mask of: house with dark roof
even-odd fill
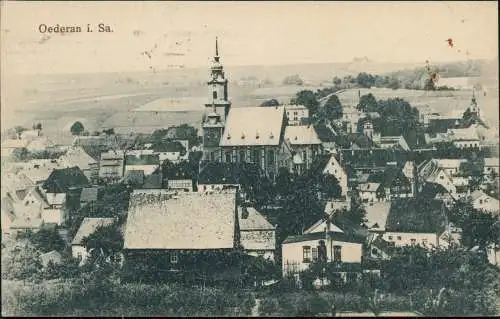
[[[164,140],[157,142],[152,145],[153,153],[158,155],[161,163],[167,160],[174,163],[180,162],[178,161],[188,160],[189,152],[189,148],[188,150],[184,144],[180,141],[172,140]]]
[[[312,225],[304,234],[288,236],[282,244],[282,264],[283,276],[288,276],[292,275],[300,277],[300,273],[308,269],[312,263],[321,261],[334,264],[338,270],[337,274],[339,280],[344,281],[356,280],[361,272],[362,250],[364,239],[353,231],[345,231],[331,223],[329,219],[323,219]]]
[[[74,146],[70,148],[67,152],[58,159],[61,167],[65,168],[72,167],[76,166],[80,168],[89,181],[94,181],[98,178],[99,163],[91,156],[87,153],[83,147]]]
[[[287,143],[292,148],[294,171],[300,174],[310,168],[312,162],[317,155],[322,153],[322,143],[317,134],[313,126],[309,125],[301,126],[286,126],[285,131],[285,139]]]
[[[230,255],[238,250],[240,245],[239,218],[236,204],[237,192],[226,192],[209,195],[195,193],[165,194],[160,192],[138,193],[134,192],[131,196],[124,237],[125,267],[131,267],[145,263],[154,268],[155,275],[161,273],[174,276],[179,273],[192,276],[194,268],[197,275],[205,274],[209,278],[215,278],[219,273],[228,271],[236,266],[237,261],[230,259]]]
[[[89,186],[89,182],[87,178],[84,174],[82,170],[76,166],[73,167],[60,169],[55,169],[45,181],[42,185],[42,189],[47,193],[67,193],[74,190],[80,190],[85,187]]]
[[[239,189],[242,183],[244,183],[252,177],[257,178],[263,174],[258,165],[249,163],[241,164],[237,163],[207,162],[200,170],[198,178],[198,192],[205,192],[218,191],[231,188],[235,189]]]
[[[135,171],[139,170],[144,172],[144,176],[151,175],[156,171],[160,169],[160,159],[158,154],[139,154],[135,155],[126,155],[124,163],[124,175],[129,171]]]
[[[364,191],[372,191],[374,196],[370,199],[379,200],[388,200],[395,198],[413,197],[413,185],[411,181],[403,172],[402,168],[395,165],[388,165],[386,169],[382,172],[376,172],[369,175],[367,183],[358,185],[358,187],[360,194]],[[378,188],[375,191],[374,188]],[[380,184],[376,186],[375,184]],[[370,190],[370,185],[372,186]]]
[[[395,246],[418,245],[429,247],[433,246],[437,248],[441,244],[439,239],[448,226],[446,220],[447,210],[443,202],[436,200],[431,200],[418,197],[411,199],[399,199],[392,201],[385,227],[385,231],[382,238],[389,242],[393,242]]]
[[[315,124],[313,126],[322,144],[324,150],[331,153],[335,153],[338,147],[336,143],[336,134],[332,127],[330,125],[320,124]]]

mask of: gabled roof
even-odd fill
[[[239,205],[238,209],[239,225],[241,231],[250,230],[275,230],[275,227],[267,221],[267,219],[253,207],[240,207]],[[244,212],[246,208],[248,214],[245,218]]]
[[[313,126],[308,125],[306,126],[286,126],[285,131],[285,139],[287,139],[291,145],[318,145],[322,143],[318,136]]]
[[[309,241],[316,240],[326,240],[326,236],[325,232],[314,232],[316,233],[311,233],[299,235],[295,235],[289,236],[283,241],[282,245],[293,243]],[[358,238],[341,233],[335,232],[331,232],[327,235],[334,241],[345,242],[357,243],[362,244],[364,241]]]
[[[158,165],[160,164],[159,155],[157,154],[142,154],[138,156],[134,155],[126,155],[125,158],[125,165]]]
[[[209,195],[204,195],[196,193],[182,194],[175,197],[159,194],[148,194],[148,200],[130,206],[125,230],[124,249],[193,249],[197,250],[216,249],[229,249],[234,248],[235,242],[236,218],[235,205],[236,193],[221,193]]]
[[[371,246],[372,245],[383,251],[385,253],[389,255],[390,255],[394,252],[395,248],[395,246],[394,242],[389,242],[385,240],[384,240],[382,236],[378,236],[371,242]]]
[[[86,152],[82,147],[73,147],[67,151],[66,154],[62,155],[59,159],[60,163],[64,166],[69,167],[77,166],[83,170],[89,169],[90,165],[97,164],[96,160],[88,154]]]
[[[445,210],[446,209],[442,201],[436,200],[418,198],[406,199],[397,199],[392,202],[386,224],[386,230],[390,231],[416,233],[440,233],[444,232]]]
[[[76,166],[68,168],[60,169],[55,169],[50,175],[43,183],[42,188],[48,193],[67,193],[71,189],[76,189],[83,188],[89,185],[89,182],[87,178],[83,173],[81,169]]]
[[[242,146],[265,145],[279,145],[281,137],[284,118],[284,106],[276,107],[233,107],[229,112],[223,136],[220,141],[220,146]]]
[[[49,193],[45,194],[47,202],[50,205],[62,205],[65,203],[66,199],[66,193]]]
[[[335,142],[336,138],[335,139],[336,134],[327,126],[323,124],[317,124],[313,126],[317,134],[319,139],[324,143],[331,142]]]
[[[410,186],[410,182],[408,178],[404,174],[401,168],[396,167],[392,166],[388,166],[383,172],[370,174],[368,181],[374,183],[380,183],[383,187],[388,188],[395,186]]]
[[[72,241],[72,245],[83,245],[83,239],[94,233],[97,229],[99,227],[112,225],[114,222],[114,218],[92,218],[86,217],[82,222],[77,232]]]
[[[376,192],[379,188],[381,184],[380,183],[370,182],[366,182],[368,183],[363,183],[358,186],[359,191],[364,192]]]
[[[327,229],[328,223],[327,219],[326,218],[322,218],[312,225],[306,230],[303,233],[305,234],[322,232],[323,234],[325,233],[325,229]],[[332,223],[330,223],[330,231],[336,233],[345,233],[340,228]]]

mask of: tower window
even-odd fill
[[[217,91],[213,91],[213,99],[217,99]]]

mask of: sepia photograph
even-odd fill
[[[1,208],[1,317],[469,317],[500,316],[500,214],[498,2],[492,1],[58,1],[0,1]]]

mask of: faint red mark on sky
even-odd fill
[[[452,48],[453,48],[454,44],[453,43],[453,39],[451,38],[449,38],[445,41],[447,42],[449,47]]]

